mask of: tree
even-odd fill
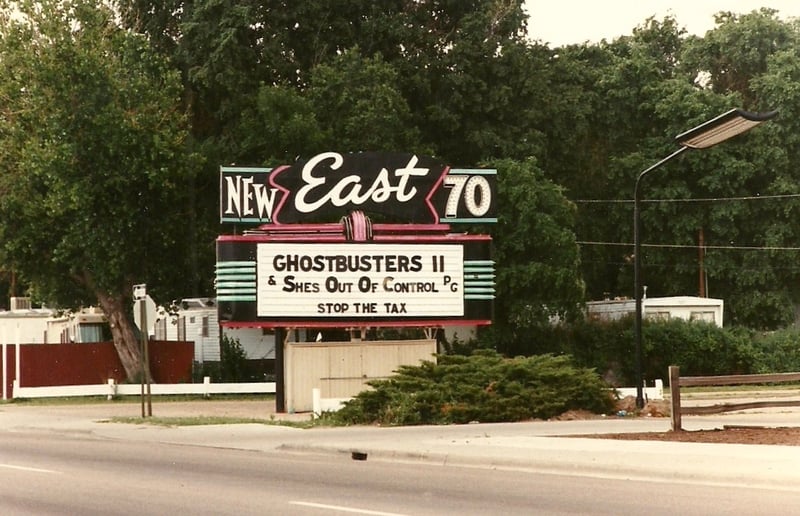
[[[524,162],[505,160],[494,163],[498,171],[498,203],[505,208],[500,215],[494,235],[495,252],[494,257],[498,264],[495,326],[498,347],[502,352],[511,349],[515,340],[525,337],[528,329],[549,322],[552,317],[568,319],[576,314],[583,300],[584,286],[579,273],[580,257],[573,230],[575,207],[563,195],[562,189],[544,177],[533,158]]]
[[[780,108],[779,120],[710,150],[684,155],[644,180],[642,213],[643,277],[649,296],[698,294],[700,272],[708,279],[706,293],[726,300],[726,321],[758,328],[777,328],[791,321],[791,305],[797,299],[795,253],[790,251],[799,236],[794,224],[797,201],[791,197],[767,200],[767,196],[795,195],[797,182],[791,116],[784,118],[784,111],[793,105],[797,26],[777,20],[773,11],[765,10],[744,15],[720,14],[719,27],[702,38],[687,37],[670,17],[659,23],[653,20],[610,43],[561,49],[559,63],[570,81],[580,81],[593,107],[583,141],[573,145],[575,157],[547,154],[541,164],[550,178],[567,187],[571,199],[605,199],[609,202],[578,202],[577,240],[595,243],[582,246],[583,273],[591,298],[608,295],[632,297],[632,190],[637,174],[675,150],[674,136],[736,106],[758,112]],[[701,231],[706,245],[701,272],[698,244]],[[584,158],[585,167],[560,168]],[[548,139],[548,151],[555,149]]]
[[[632,296],[632,189],[637,174],[674,149],[673,136],[732,107],[794,113],[798,24],[780,21],[775,10],[763,9],[744,14],[718,13],[716,28],[702,37],[688,36],[675,18],[650,19],[612,41],[553,49],[525,40],[526,21],[520,0],[415,1],[313,0],[302,2],[239,0],[181,1],[117,0],[125,23],[147,34],[152,45],[181,69],[194,142],[208,159],[196,188],[198,207],[217,202],[217,164],[274,164],[339,145],[355,151],[413,145],[451,164],[468,167],[498,159],[524,160],[535,155],[537,168],[571,200],[608,200],[608,203],[579,202],[575,230],[581,246],[581,266],[588,296]],[[711,248],[703,256],[711,294],[725,298],[730,321],[766,328],[788,323],[790,311],[774,308],[800,299],[793,253],[773,248],[792,247],[800,236],[794,224],[798,201],[742,202],[733,199],[757,195],[795,193],[799,170],[794,115],[782,115],[776,127],[747,136],[747,145],[728,141],[722,148],[685,156],[647,179],[643,220],[645,281],[652,295],[689,294],[698,290],[698,236],[702,230]],[[216,220],[197,209],[198,235],[215,233]],[[514,220],[516,207],[500,205],[501,216]],[[761,247],[762,251],[742,252],[724,246]],[[389,119],[402,124],[398,131],[385,131]],[[698,198],[729,199],[711,203],[693,202]],[[512,267],[520,257],[505,255]]]
[[[716,28],[709,32],[702,38],[695,38],[685,54],[685,65],[704,71],[707,75],[708,84],[715,92],[725,94],[733,92],[739,93],[745,105],[752,106],[758,103],[758,98],[753,92],[750,84],[752,79],[766,72],[768,61],[771,55],[782,50],[796,48],[798,41],[798,34],[792,25],[777,18],[778,11],[766,7],[746,14],[737,14],[730,12],[720,12],[715,16]]]
[[[370,0],[286,2],[282,0],[221,0],[153,2],[149,0],[117,0],[125,25],[147,34],[155,48],[166,55],[182,70],[193,135],[213,159],[242,164],[251,157],[236,155],[239,149],[240,126],[259,92],[266,87],[292,88],[303,94],[311,84],[319,66],[354,67],[353,58],[344,57],[357,49],[364,62],[377,56],[392,69],[397,81],[391,87],[403,97],[411,116],[408,130],[417,132],[438,157],[465,166],[490,157],[507,157],[506,148],[528,153],[520,157],[531,155],[527,139],[527,124],[520,119],[534,110],[526,83],[536,71],[525,68],[525,17],[521,0],[468,0],[457,2],[391,0],[376,2]]]
[[[397,86],[399,78],[396,69],[383,61],[380,55],[364,59],[356,47],[335,58],[330,64],[318,65],[311,74],[311,82],[307,92],[321,125],[326,128],[328,136],[325,143],[330,148],[337,148],[344,152],[356,152],[364,150],[407,151],[421,152],[420,135],[413,123],[408,104]]]
[[[578,202],[576,230],[578,240],[589,242],[581,248],[581,266],[590,299],[599,299],[605,296],[632,296],[632,246],[599,244],[632,242],[632,203],[623,201],[631,199],[636,175],[667,149],[673,135],[665,127],[666,115],[656,116],[656,105],[664,91],[657,89],[667,82],[677,89],[684,82],[676,77],[675,63],[679,61],[683,31],[674,18],[668,17],[661,21],[649,18],[630,35],[594,45],[577,45],[559,49],[553,65],[558,71],[553,93],[557,110],[548,118],[553,121],[542,129],[548,140],[541,165],[548,178],[567,188],[568,198],[578,200],[608,200],[612,202]]]
[[[57,307],[72,308],[98,303],[108,318],[116,348],[129,380],[137,378],[141,370],[138,343],[131,320],[131,290],[134,283],[148,282],[154,295],[172,296],[186,269],[186,241],[181,223],[190,208],[183,186],[192,178],[193,160],[186,152],[186,123],[182,114],[180,77],[165,60],[152,52],[146,39],[117,27],[113,10],[90,0],[45,0],[33,3],[0,2],[0,171],[0,243],[3,263],[12,267],[40,299]]]
[[[778,20],[773,10],[764,9],[744,15],[722,13],[717,16],[718,27],[701,38],[690,38],[685,45],[675,79],[682,78],[680,85],[665,82],[653,90],[662,100],[656,104],[660,117],[683,122],[683,127],[668,123],[669,131],[676,134],[732,107],[761,111],[779,108],[782,113],[778,120],[699,155],[685,156],[679,164],[671,165],[676,174],[651,178],[653,199],[716,199],[715,201],[661,203],[651,209],[651,226],[661,241],[686,246],[683,250],[661,248],[652,253],[653,262],[662,266],[657,275],[659,286],[691,292],[697,288],[699,254],[695,247],[700,230],[709,249],[703,255],[703,272],[712,295],[726,299],[727,321],[760,329],[775,329],[790,323],[793,318],[792,303],[798,301],[796,256],[791,250],[800,236],[795,227],[798,202],[790,196],[797,192],[797,161],[792,159],[791,145],[785,110],[792,107],[786,101],[794,87],[790,78],[796,65],[797,27]],[[769,75],[770,94],[760,88]]]

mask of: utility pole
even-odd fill
[[[699,297],[704,298],[706,297],[705,281],[704,260],[705,249],[704,238],[704,231],[702,227],[699,230],[698,242],[699,254],[699,286],[698,293]]]

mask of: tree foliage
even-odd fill
[[[578,201],[573,229],[580,244],[580,277],[568,281],[585,284],[587,299],[632,295],[632,187],[637,174],[674,150],[672,137],[735,106],[756,111],[781,108],[781,120],[715,149],[683,157],[645,180],[642,271],[651,296],[695,294],[704,281],[709,294],[726,299],[728,321],[760,328],[776,328],[791,322],[790,304],[797,303],[794,220],[797,200],[771,197],[796,194],[795,118],[798,23],[782,21],[773,9],[742,13],[722,12],[716,17],[717,27],[702,37],[688,35],[677,18],[649,19],[612,41],[552,48],[525,40],[526,21],[519,2],[480,0],[465,2],[309,2],[168,2],[161,6],[145,0],[120,2],[130,26],[144,30],[183,72],[195,136],[202,141],[210,162],[286,161],[337,144],[360,150],[406,146],[425,150],[455,165],[474,166],[502,158],[523,162],[533,156],[544,178],[562,187],[564,197]],[[499,324],[508,323],[509,305],[533,306],[565,304],[575,296],[548,289],[539,297],[528,287],[525,299],[499,300]],[[510,277],[512,270],[530,274],[521,264],[530,245],[498,252],[501,279]],[[518,207],[503,202],[501,219],[516,221]],[[200,197],[212,201],[216,186],[209,178],[200,183],[212,189]],[[707,246],[702,256],[698,248],[701,232]],[[496,235],[502,241],[504,228],[497,226]],[[760,196],[771,200],[745,201]]]
[[[180,112],[180,78],[164,59],[152,52],[146,40],[115,25],[113,11],[90,1],[22,3],[14,13],[9,3],[3,2],[0,23],[0,94],[3,100],[0,112],[0,232],[3,263],[18,273],[40,300],[66,308],[99,304],[110,320],[115,343],[130,379],[139,374],[138,344],[129,322],[131,289],[134,283],[150,282],[153,293],[173,293],[186,263],[181,261],[186,243],[180,223],[189,206],[183,188],[192,173],[191,160],[185,151],[186,126]]]
[[[495,233],[495,260],[501,265],[497,275],[496,327],[499,349],[510,349],[512,341],[526,333],[530,327],[545,323],[554,317],[571,318],[583,299],[583,284],[577,274],[580,261],[574,234],[572,230],[575,208],[563,195],[560,187],[545,179],[534,159],[522,163],[508,160],[496,163],[499,177],[498,202],[506,208],[500,215]]]
[[[717,27],[702,38],[685,36],[673,21],[648,23],[609,44],[599,44],[611,54],[596,72],[601,79],[596,86],[604,109],[595,112],[610,117],[611,127],[601,122],[599,132],[588,137],[605,145],[604,155],[595,162],[608,185],[600,190],[590,181],[575,183],[574,198],[607,201],[578,204],[578,241],[594,242],[582,248],[583,274],[591,299],[607,295],[632,297],[632,247],[620,244],[632,242],[632,192],[636,175],[676,149],[671,140],[676,135],[736,106],[753,111],[782,110],[780,119],[712,149],[683,156],[644,178],[642,215],[643,281],[651,296],[688,295],[699,293],[701,282],[707,294],[725,299],[728,322],[759,328],[777,328],[790,323],[797,292],[791,285],[796,284],[793,218],[797,180],[786,146],[785,113],[793,108],[782,99],[794,88],[786,78],[791,69],[778,71],[775,66],[786,66],[797,35],[797,26],[776,19],[774,11],[764,10],[743,15],[720,14]],[[699,249],[701,235],[706,248]],[[770,95],[763,88],[768,80]]]
[[[166,8],[177,14],[172,19],[150,2],[120,2],[121,10],[131,27],[147,32],[156,47],[165,52],[183,71],[195,139],[202,140],[208,162],[277,165],[322,151],[410,151],[433,155],[457,166],[477,166],[503,159],[503,195],[506,225],[496,232],[501,268],[508,264],[499,281],[504,303],[499,324],[507,330],[523,319],[527,322],[575,309],[583,297],[570,208],[557,189],[526,159],[547,150],[542,128],[559,114],[549,107],[556,94],[543,101],[559,75],[547,69],[552,51],[524,40],[525,23],[520,1],[475,0],[467,2],[323,2],[202,2],[171,4]],[[213,188],[202,196],[216,203],[217,189],[208,178],[201,183]],[[215,177],[218,171],[210,165],[203,173]],[[578,90],[570,92],[577,101]]]
[[[632,295],[632,190],[637,174],[674,150],[674,136],[735,106],[758,112],[780,108],[781,118],[713,149],[685,154],[644,180],[642,276],[651,296],[696,294],[703,283],[708,294],[725,299],[726,321],[764,330],[790,325],[800,296],[797,260],[800,155],[799,22],[782,20],[774,10],[718,14],[715,28],[702,36],[689,36],[675,17],[648,20],[612,41],[553,48],[528,40],[522,0],[391,1],[116,0],[113,7],[86,0],[2,2],[0,107],[0,210],[4,285],[30,285],[42,300],[67,307],[97,301],[109,312],[124,314],[130,283],[146,281],[166,299],[211,290],[217,218],[219,165],[279,165],[322,151],[412,151],[432,155],[457,167],[495,166],[499,171],[500,223],[488,229],[495,237],[497,266],[496,343],[509,342],[556,316],[569,319],[584,299]]]

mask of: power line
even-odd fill
[[[714,202],[723,202],[759,200],[770,200],[783,199],[800,198],[800,194],[780,194],[776,195],[761,195],[737,197],[698,198],[680,199],[644,199],[640,201],[643,203],[676,203],[680,202],[687,203]],[[571,202],[578,204],[627,204],[635,202],[631,199],[578,199]]]
[[[650,244],[642,243],[641,247],[662,248],[693,249],[703,249],[726,250],[747,250],[770,251],[800,251],[800,247],[766,246],[737,246],[731,245],[727,246],[707,245],[700,246],[696,245],[664,244]],[[580,245],[597,245],[618,246],[633,247],[633,243],[608,242],[596,241],[575,241]]]
[[[681,263],[649,262],[643,266],[649,269],[681,269],[685,270],[697,267]],[[718,263],[714,268],[718,270],[758,271],[764,272],[764,265],[758,266],[735,264],[726,264],[721,267]],[[629,261],[610,261],[580,260],[583,265],[603,266],[606,265],[615,266],[620,268],[624,267],[628,267],[633,264]],[[793,272],[800,271],[800,266],[782,266],[770,265],[769,269],[773,271],[788,271]]]

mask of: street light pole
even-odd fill
[[[644,407],[643,380],[642,317],[641,253],[640,230],[640,205],[641,201],[640,184],[643,177],[650,172],[662,166],[690,149],[706,149],[744,132],[776,116],[778,112],[754,113],[738,109],[733,109],[679,135],[674,139],[681,146],[674,152],[640,173],[636,180],[634,190],[634,275],[635,321],[634,328],[635,344],[636,406],[639,410]]]
[[[641,267],[640,214],[640,204],[641,200],[640,189],[641,180],[648,173],[658,168],[687,151],[690,147],[681,147],[674,152],[640,173],[635,183],[634,194],[634,273],[635,319],[634,325],[635,343],[635,358],[636,398],[636,406],[640,409],[644,407],[643,385],[642,314],[643,310],[642,303]]]

